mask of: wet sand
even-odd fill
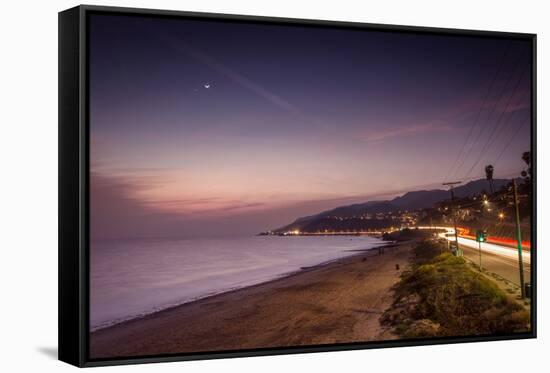
[[[386,247],[380,256],[377,250],[366,251],[332,263],[308,268],[284,278],[195,301],[94,332],[90,337],[90,357],[94,358],[233,350],[242,349],[374,341],[396,338],[381,327],[378,321],[382,312],[390,306],[392,301],[391,286],[399,280],[399,275],[407,266],[411,248],[411,243],[401,243],[392,247]]]

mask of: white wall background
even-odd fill
[[[57,347],[57,12],[78,4],[74,1],[4,1],[0,14],[0,236],[0,369],[5,372],[67,371],[75,369],[55,359]],[[522,372],[544,370],[550,350],[549,310],[550,257],[547,252],[549,218],[544,210],[550,206],[544,189],[549,185],[550,154],[548,121],[549,117],[550,27],[545,1],[470,0],[330,1],[270,0],[108,1],[97,1],[93,4],[241,14],[460,28],[538,33],[538,108],[539,264],[539,339],[533,340],[466,344],[253,358],[119,367],[109,369],[127,372],[185,371],[190,372],[247,372],[312,371],[327,372],[384,371],[461,372],[469,371]]]

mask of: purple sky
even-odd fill
[[[446,179],[468,179],[482,177],[485,164],[493,163],[496,177],[508,177],[522,169],[521,152],[529,150],[530,74],[530,43],[517,40],[349,30],[329,28],[219,22],[128,16],[92,15],[90,32],[90,93],[92,238],[157,237],[252,234],[286,224],[300,216],[344,204],[391,197],[409,190],[438,187]]]

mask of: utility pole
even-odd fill
[[[458,235],[456,219],[456,210],[455,206],[454,189],[454,185],[460,184],[462,182],[460,181],[456,181],[454,182],[450,182],[444,183],[441,185],[450,186],[451,199],[452,205],[451,210],[452,210],[455,239],[457,253],[459,253]]]
[[[513,188],[515,209],[516,221],[517,241],[517,245],[519,266],[519,270],[521,291],[521,295],[522,299],[525,298],[525,292],[524,273],[522,255],[522,244],[521,231],[519,211],[519,203],[517,193],[517,188],[516,181],[517,180],[513,179]]]

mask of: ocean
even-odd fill
[[[157,240],[93,241],[90,248],[90,327],[92,331],[167,308],[216,294],[264,282],[296,272],[302,268],[332,261],[342,257],[357,254],[356,250],[366,250],[386,244],[379,239],[365,236],[297,236],[289,237],[267,236],[244,237],[246,238]]]

